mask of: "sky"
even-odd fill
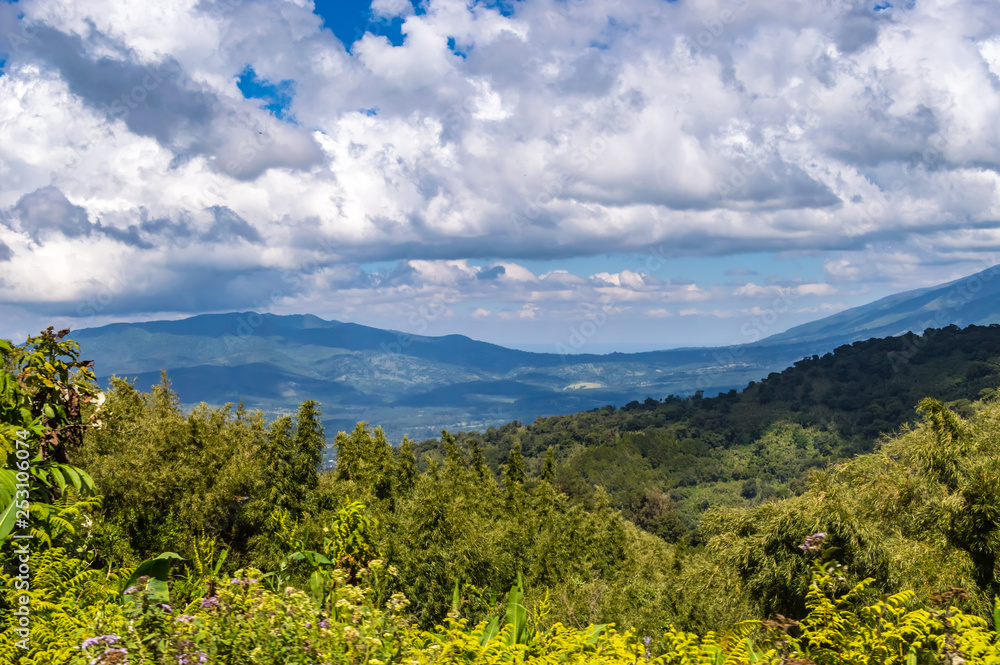
[[[88,0],[0,0],[0,335],[16,340],[49,325],[81,327],[227,311],[301,313],[420,334],[460,334],[516,348],[597,352],[744,343],[748,321],[764,321],[767,335],[903,290],[945,282],[1000,263],[1000,6],[993,0],[887,2],[771,0],[373,0]]]

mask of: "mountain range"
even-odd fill
[[[443,428],[458,430],[480,429],[516,420],[529,422],[541,415],[568,414],[611,404],[703,391],[709,394],[743,387],[802,358],[861,340],[956,325],[1000,323],[1000,265],[974,275],[942,285],[897,294],[745,345],[713,348],[683,348],[641,353],[583,354],[535,353],[511,349],[457,335],[427,337],[304,315],[283,316],[251,312],[200,315],[182,320],[121,323],[74,331],[71,337],[81,344],[84,357],[94,360],[102,384],[112,375],[133,379],[142,391],[160,381],[160,371],[165,369],[184,406],[238,402],[271,414],[291,413],[303,399],[321,401],[329,433],[352,428],[361,419],[383,426],[390,439],[434,437]]]

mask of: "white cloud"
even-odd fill
[[[916,286],[968,273],[988,258],[1000,240],[1000,12],[990,0],[931,0],[878,12],[861,2],[671,3],[653,0],[585,4],[538,0],[517,3],[512,16],[463,0],[429,0],[420,16],[405,1],[376,0],[375,15],[404,18],[402,47],[369,33],[347,52],[305,2],[245,2],[232,11],[224,3],[26,0],[18,6],[38,34],[8,55],[0,88],[0,301],[62,302],[67,313],[121,281],[116,307],[136,313],[258,302],[363,308],[366,295],[380,308],[454,289],[465,298],[493,299],[517,315],[554,316],[533,303],[558,303],[568,317],[595,303],[634,304],[648,316],[673,315],[675,303],[840,295],[844,283]],[[669,284],[642,270],[594,271],[588,279],[562,270],[531,272],[519,260],[644,252],[663,245],[677,256],[799,251],[823,254],[827,284],[713,286]],[[25,232],[14,209],[23,198],[50,186],[83,211],[94,232],[77,238]],[[235,81],[249,64],[263,81],[291,83],[290,122],[280,122],[240,93]],[[261,241],[201,242],[217,223],[213,208],[225,208]],[[394,275],[364,275],[355,266],[368,261],[402,261]],[[72,273],[47,269],[54,255],[84,255]],[[0,13],[1,33],[19,34],[22,22],[9,10]],[[197,299],[167,297],[168,290],[201,283]],[[143,89],[149,67],[167,67],[171,73]],[[22,275],[45,273],[33,286]],[[464,311],[500,311],[492,305]],[[449,37],[466,57],[451,52]]]

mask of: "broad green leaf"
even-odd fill
[[[71,482],[78,492],[82,492],[82,483],[80,475],[75,468],[69,465],[60,465],[61,470],[64,475],[68,477]]]
[[[184,560],[181,556],[172,552],[164,552],[153,559],[142,562],[124,585],[125,590],[135,585],[139,577],[146,576],[150,577],[145,587],[151,600],[165,603],[169,602],[169,596],[168,579],[171,559]],[[131,597],[126,597],[124,602],[129,603],[135,602]]]
[[[494,616],[490,621],[486,628],[484,633],[480,636],[479,641],[480,645],[484,647],[499,634],[500,630],[499,621],[499,617]]]
[[[0,495],[0,497],[13,496],[16,491],[16,473],[12,470],[4,469],[0,469],[0,492],[7,492],[4,494]]]
[[[319,606],[322,606],[324,599],[324,579],[322,574],[317,570],[312,573],[309,580],[311,596]]]
[[[588,627],[587,630],[588,637],[587,638],[588,643],[593,645],[597,643],[601,635],[607,628],[609,624],[596,624]]]
[[[459,611],[461,603],[460,598],[459,581],[456,579],[453,591],[453,595],[451,609],[452,612],[457,614]]]
[[[221,552],[219,560],[216,563],[213,572],[213,576],[218,576],[222,566],[228,555],[229,550],[226,549]]]
[[[86,488],[87,492],[91,494],[95,492],[96,487],[95,483],[93,479],[88,473],[81,469],[77,468],[75,470],[77,471],[81,479],[82,485]]]
[[[0,543],[4,542],[10,534],[14,527],[16,519],[16,505],[15,496],[4,497],[4,505],[0,513]]]
[[[58,467],[54,465],[49,470],[49,472],[56,483],[58,487],[61,492],[65,490],[66,486],[66,480],[62,472]]]
[[[512,630],[510,634],[511,646],[515,644],[527,644],[527,611],[523,603],[524,597],[522,580],[519,572],[516,584],[511,590],[508,597],[508,603],[506,613],[506,623],[512,626]]]

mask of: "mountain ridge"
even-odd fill
[[[940,285],[916,289],[887,296],[876,301],[801,325],[763,339],[761,343],[776,344],[837,339],[844,343],[877,337],[899,336],[909,332],[920,333],[929,328],[939,328],[949,325],[967,326],[1000,323],[1000,279],[993,280],[1000,272],[1000,263],[976,273]]]
[[[530,422],[539,416],[565,414],[652,397],[720,392],[743,387],[808,356],[827,353],[840,346],[865,339],[923,332],[927,321],[937,326],[1000,323],[1000,280],[993,280],[1000,266],[994,266],[976,274],[941,285],[900,293],[811,322],[748,344],[719,347],[688,347],[631,353],[591,354],[560,354],[517,350],[459,335],[426,336],[321,318],[311,314],[281,315],[251,312],[203,314],[183,319],[111,324],[73,333],[88,358],[94,358],[102,382],[114,375],[134,377],[142,390],[158,382],[161,368],[167,371],[184,404],[191,406],[201,401],[216,405],[243,398],[247,406],[276,414],[291,413],[300,401],[311,398],[322,402],[330,429],[350,430],[357,421],[381,422],[390,438],[434,436],[441,428],[469,430],[519,420]]]

